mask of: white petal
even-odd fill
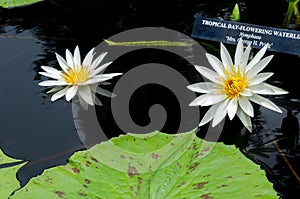
[[[66,59],[68,66],[75,69],[74,61],[73,60],[73,56],[69,50],[67,48],[66,51]]]
[[[53,95],[52,94],[51,101],[55,101],[60,98],[64,96],[65,95],[68,88],[68,87],[65,88],[59,91]]]
[[[95,102],[93,103],[99,106],[102,106],[102,104],[100,100],[99,100],[95,95],[93,101]]]
[[[271,88],[273,91],[274,92],[273,95],[277,95],[288,94],[288,92],[282,89],[272,85],[266,83],[262,83],[264,84],[264,86]],[[268,94],[271,95],[273,94]]]
[[[262,73],[258,74],[249,80],[249,86],[256,85],[261,83],[271,77],[274,73],[268,72],[264,73]]]
[[[231,121],[233,119],[237,111],[238,107],[238,105],[237,100],[232,99],[230,100],[229,100],[227,108],[228,115]]]
[[[61,75],[54,74],[46,72],[40,72],[38,73],[44,76],[51,77],[49,78],[58,79],[56,80],[61,79]]]
[[[107,97],[115,97],[116,95],[107,90],[103,89],[99,87],[97,87],[96,91],[97,93]]]
[[[107,54],[107,52],[103,53],[102,53],[92,62],[91,67],[91,69],[95,69],[102,61]]]
[[[46,81],[41,82],[37,85],[42,86],[60,86],[69,85],[65,82],[63,81],[49,80],[48,80]]]
[[[61,71],[58,70],[54,68],[46,66],[41,66],[42,69],[48,73],[55,75],[61,75]]]
[[[66,92],[66,100],[69,101],[75,96],[78,90],[78,86],[71,86]]]
[[[210,106],[210,105],[218,103],[226,99],[226,95],[220,94],[204,94],[198,97],[189,104],[189,106]]]
[[[240,109],[237,110],[237,115],[243,124],[249,131],[250,132],[252,132],[252,125],[251,120],[249,116],[249,115],[246,114]]]
[[[235,53],[234,62],[235,67],[237,70],[237,68],[240,64],[242,59],[243,53],[243,42],[242,38],[240,38],[237,45]]]
[[[196,70],[203,76],[213,82],[218,83],[220,84],[221,82],[219,75],[215,72],[211,70],[206,67],[200,66],[195,65]]]
[[[220,51],[221,55],[221,59],[224,66],[225,67],[231,68],[233,64],[232,61],[232,60],[228,51],[225,46],[221,43],[221,47]]]
[[[62,58],[59,54],[55,53],[56,55],[56,57],[61,68],[65,71],[67,71],[68,67],[68,65],[64,58]]]
[[[89,86],[81,86],[78,88],[78,92],[80,96],[81,96],[83,100],[87,102],[88,104],[93,105],[92,93]]]
[[[249,63],[246,68],[246,71],[248,71],[255,65],[259,62],[265,53],[269,45],[270,44],[266,44],[263,48],[259,50],[259,51]]]
[[[97,90],[98,84],[96,83],[94,84],[89,84],[89,86],[92,92],[95,93],[96,93],[96,88]]]
[[[260,85],[256,85],[249,87],[251,89],[253,93],[267,95],[273,94],[274,96],[274,92],[272,88],[271,90],[271,88],[266,86],[263,84],[258,84]]]
[[[240,68],[242,72],[243,74],[244,72],[249,59],[249,57],[251,50],[251,45],[249,44],[243,54],[240,62]]]
[[[110,73],[108,74],[103,74],[97,75],[83,83],[80,85],[85,85],[98,83],[101,82],[112,79],[113,77],[118,76],[123,74],[121,73]]]
[[[191,90],[192,91],[200,93],[207,93],[211,91],[213,88],[214,90],[214,84],[210,82],[201,82],[199,83],[198,83],[187,86],[187,88]]]
[[[266,67],[267,65],[271,60],[273,56],[274,55],[269,55],[271,56],[266,57],[257,63],[253,68],[248,71],[248,75],[247,78],[250,79],[251,79]],[[246,71],[248,69],[247,67]]]
[[[241,95],[244,96],[248,97],[253,95],[252,91],[250,90],[252,89],[246,88],[245,88],[243,92],[242,91]]]
[[[109,63],[106,63],[100,66],[94,70],[92,70],[93,72],[92,71],[91,76],[97,75],[98,74],[107,68],[112,62],[107,62]]]
[[[214,110],[216,110],[215,106],[211,106],[213,107],[210,107],[208,111],[206,112],[199,125],[199,126],[203,126],[204,125],[212,120],[215,113]]]
[[[213,68],[219,75],[224,77],[225,76],[223,70],[223,64],[218,58],[213,55],[206,53],[206,58],[207,56],[208,61]]]
[[[212,127],[214,127],[222,121],[225,117],[227,113],[226,109],[228,101],[226,100],[220,104],[215,113],[214,116],[212,124]]]
[[[110,85],[112,83],[108,82],[101,82],[98,84],[103,85]]]
[[[269,100],[259,95],[255,94],[253,96],[248,99],[254,102],[269,109],[277,112],[282,113],[281,109],[272,102]]]
[[[251,117],[255,116],[254,115],[254,112],[253,107],[249,100],[246,97],[240,96],[238,102],[241,109],[247,114]]]
[[[94,50],[96,48],[92,48],[87,54],[84,59],[82,65],[85,66],[91,66],[92,60],[93,60]]]
[[[52,88],[46,92],[48,94],[58,91],[64,88],[60,86],[56,86]]]
[[[77,45],[74,51],[74,55],[73,59],[75,67],[76,66],[81,66],[81,60],[80,51],[78,46]]]

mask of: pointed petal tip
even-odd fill
[[[252,127],[250,126],[245,126],[246,129],[251,133],[252,133]]]

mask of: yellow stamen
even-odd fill
[[[86,66],[78,66],[76,65],[75,69],[74,69],[70,67],[65,71],[62,73],[62,77],[65,81],[66,82],[72,85],[75,85],[79,83],[82,83],[88,80],[90,73],[90,71],[88,67]]]
[[[240,93],[244,91],[244,90],[248,85],[247,79],[245,75],[242,74],[240,70],[240,66],[239,65],[237,71],[234,66],[233,64],[231,67],[232,68],[228,68],[224,69],[225,78],[223,78],[223,81],[224,91],[228,98],[232,99],[236,99],[239,97]]]

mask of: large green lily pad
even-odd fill
[[[0,6],[4,8],[11,8],[16,7],[29,5],[35,3],[42,1],[43,0],[0,0]]]
[[[16,175],[17,170],[23,165],[26,163],[19,164],[14,166],[14,164],[12,163],[19,162],[18,160],[11,158],[7,156],[0,150],[0,199],[7,199],[11,194],[14,191],[20,187],[20,182],[17,180]]]
[[[130,199],[168,199],[185,199],[202,198],[206,199],[215,198],[229,199],[278,198],[276,192],[266,177],[265,171],[261,170],[260,166],[247,159],[237,148],[220,143],[208,142],[196,137],[193,132],[171,135],[156,132],[145,135],[136,135],[130,134],[121,136],[95,146],[88,150],[76,152],[69,160],[69,164],[48,169],[40,176],[34,178],[22,189],[16,192],[12,198],[30,199],[35,198],[51,199],[58,198],[75,199],[79,198],[94,199],[109,199],[113,198]]]

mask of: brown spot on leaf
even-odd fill
[[[44,181],[48,183],[52,183],[52,180],[54,180],[50,177],[48,175]]]
[[[197,156],[200,157],[205,156],[203,155],[207,154],[205,153],[211,149],[209,147],[205,147],[205,148],[201,150],[202,151],[198,153]]]
[[[130,165],[130,163],[128,163],[128,166],[127,173],[129,177],[138,176],[139,174],[136,168]]]
[[[61,191],[54,191],[53,193],[57,195],[59,198],[63,198],[63,196],[65,193]]]
[[[211,174],[206,174],[208,175],[204,175],[203,178],[205,178],[211,176]]]
[[[178,185],[175,187],[179,188],[187,183],[184,181],[183,181]]]
[[[89,167],[92,163],[90,161],[86,161],[86,165],[85,163],[86,167]]]
[[[232,176],[228,176],[225,178],[229,179],[227,178],[232,178]]]
[[[246,175],[251,175],[251,173],[245,172],[247,173],[243,173]]]
[[[144,164],[139,161],[136,162],[141,166],[144,166],[142,165]]]
[[[72,168],[73,172],[77,174],[80,173],[80,170],[76,168]]]
[[[127,157],[123,155],[120,155],[121,160],[122,159],[125,159]]]
[[[88,188],[88,186],[84,184],[83,186],[84,188]]]
[[[92,157],[91,156],[91,160],[92,160],[97,163],[99,162],[96,158]]]
[[[221,188],[229,186],[227,184],[223,184],[221,185],[216,188]]]
[[[208,195],[210,194],[205,194],[201,195],[201,198],[204,199],[212,199],[214,198]]]
[[[132,160],[135,158],[132,156],[130,156],[129,159]]]
[[[90,184],[92,182],[90,180],[86,179],[84,180],[86,184]]]
[[[151,154],[153,155],[151,155],[154,160],[158,159],[160,156],[159,154],[153,153]]]
[[[77,193],[81,196],[87,196],[87,194],[80,192]]]
[[[201,163],[198,162],[194,162],[196,163],[193,163],[187,166],[188,168],[188,170],[192,171],[196,169],[196,167]]]
[[[208,184],[208,182],[202,182],[198,183],[195,183],[191,185],[195,187],[192,189],[198,189],[196,190],[203,188],[205,184]]]
[[[134,187],[132,186],[130,186],[130,191],[133,192],[134,191]]]
[[[138,183],[137,187],[136,198],[140,195],[141,187],[143,179],[140,177],[138,177]]]

